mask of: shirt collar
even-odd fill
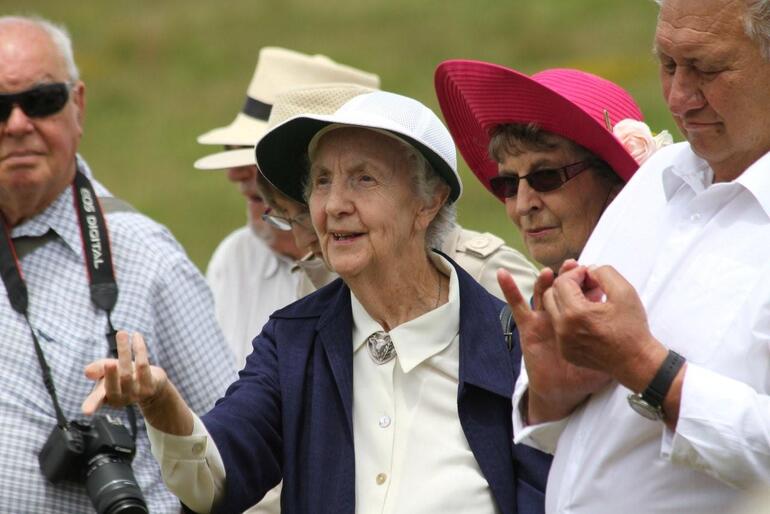
[[[680,152],[675,158],[673,163],[663,170],[662,177],[664,192],[668,202],[682,186],[690,187],[696,195],[713,186],[713,172],[707,162],[699,157],[688,146],[687,151]],[[730,183],[726,184],[719,184],[720,187],[742,187],[752,194],[767,216],[770,218],[770,152],[768,152],[746,169],[740,176]]]
[[[770,219],[770,152],[768,152],[754,163],[743,173],[735,181],[742,185],[752,194],[764,211],[766,215]]]
[[[426,360],[447,348],[459,332],[459,317],[460,309],[459,286],[455,269],[442,256],[431,252],[430,257],[435,265],[449,278],[448,302],[441,306],[398,326],[389,332],[395,348],[398,362],[403,372],[407,373]],[[351,303],[353,318],[353,352],[357,352],[373,332],[384,330],[367,312],[352,292]]]
[[[684,185],[688,186],[697,193],[706,189],[713,182],[713,172],[706,162],[695,154],[688,146],[686,151],[679,152],[674,159],[672,164],[665,168],[662,173],[664,191],[667,201],[671,199],[678,190]]]

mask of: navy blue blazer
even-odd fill
[[[239,377],[213,409],[202,418],[221,454],[226,470],[226,487],[222,502],[215,507],[217,513],[239,513],[258,501],[265,493],[283,479],[282,514],[309,513],[351,514],[355,512],[355,466],[352,417],[353,379],[352,315],[349,289],[340,279],[275,313],[252,343],[254,349]],[[502,514],[532,514],[544,512],[545,482],[551,457],[533,449],[512,443],[511,397],[521,358],[518,345],[509,353],[503,337],[499,316],[503,303],[484,290],[469,274],[453,263],[458,274],[460,294],[460,339],[458,411],[462,429]]]

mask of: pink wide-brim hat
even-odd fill
[[[606,162],[624,182],[628,181],[638,168],[638,164],[613,134],[612,127],[623,119],[644,120],[641,111],[632,96],[617,84],[592,74],[574,69],[551,69],[529,76],[506,67],[490,63],[470,60],[450,60],[441,63],[435,71],[435,87],[439,103],[447,125],[466,163],[487,189],[491,191],[489,180],[498,175],[498,164],[489,156],[488,147],[492,130],[498,125],[510,123],[535,123],[542,129],[564,137],[584,147]]]

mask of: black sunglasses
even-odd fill
[[[509,198],[517,196],[520,180],[526,180],[531,188],[538,192],[548,192],[557,189],[571,179],[592,166],[592,160],[585,160],[554,169],[543,169],[536,171],[524,176],[510,175],[503,175],[494,177],[490,179],[490,186],[495,195],[502,198]]]
[[[40,118],[52,115],[60,111],[66,104],[69,98],[69,86],[64,83],[51,83],[37,86],[27,90],[18,93],[6,94],[0,94],[0,122],[7,122],[15,105],[19,106],[26,116],[33,118]]]

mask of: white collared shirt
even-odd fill
[[[353,322],[353,419],[356,474],[356,512],[366,514],[376,513],[389,514],[411,513],[474,514],[497,512],[490,488],[479,467],[462,430],[457,411],[457,395],[459,375],[459,324],[460,304],[458,280],[454,268],[440,256],[432,254],[433,262],[450,277],[448,303],[392,329],[389,333],[396,350],[396,358],[382,365],[376,364],[369,355],[366,340],[370,334],[384,330],[366,311],[355,296],[351,295]]]
[[[298,299],[299,275],[291,272],[293,261],[278,255],[247,226],[234,231],[223,240],[214,252],[207,268],[206,277],[213,294],[217,319],[235,355],[237,368],[241,369],[252,350],[252,341],[260,332],[272,313]]]
[[[684,142],[661,150],[643,166],[605,213],[580,258],[583,264],[611,264],[637,289],[646,310],[652,335],[688,359],[676,433],[633,412],[626,401],[629,390],[617,384],[610,385],[561,422],[525,427],[518,406],[528,380],[523,367],[514,395],[514,429],[516,440],[555,453],[546,494],[546,510],[550,513],[727,513],[741,492],[757,482],[770,483],[770,259],[770,154],[765,155],[733,182],[712,184],[713,172]]]
[[[384,365],[377,365],[371,360],[364,341],[371,333],[383,329],[367,313],[351,293],[353,320],[353,372],[354,384],[353,425],[355,452],[356,512],[360,514],[389,513],[493,514],[498,512],[491,490],[479,467],[462,430],[457,411],[457,395],[459,376],[459,322],[460,304],[459,285],[455,269],[439,255],[433,253],[430,258],[450,277],[448,303],[389,331],[398,357]],[[226,477],[220,454],[202,422],[196,417],[193,435],[184,437],[168,435],[148,427],[153,454],[160,463],[164,481],[184,503],[197,512],[208,512],[222,490]]]

